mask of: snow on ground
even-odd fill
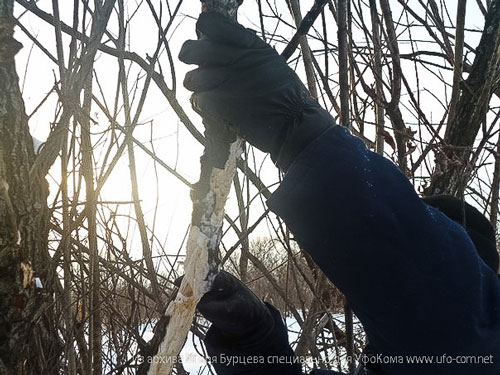
[[[184,369],[191,375],[206,375],[210,374],[209,366],[203,355],[205,349],[200,339],[190,332],[180,355]],[[343,370],[347,370],[346,354],[344,348],[339,348],[338,350],[332,349],[326,352],[326,356],[322,357],[323,364],[327,364],[331,369],[339,369],[339,356],[340,358],[340,366]],[[299,325],[293,317],[287,317],[285,320],[289,335],[289,341],[294,349],[300,333],[300,329]],[[344,314],[332,314],[332,318],[339,328],[344,329]],[[144,327],[143,337],[147,342],[153,337],[152,326]],[[305,362],[306,367],[304,370],[312,369],[314,360],[311,358],[305,358],[300,362]],[[354,325],[355,334],[362,329],[360,324],[355,319],[355,327]],[[334,343],[333,337],[329,334],[325,334],[325,340],[332,344]]]

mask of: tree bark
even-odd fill
[[[195,314],[196,305],[204,294],[209,291],[219,270],[218,249],[221,237],[225,203],[228,196],[236,169],[238,160],[242,151],[242,141],[239,137],[229,145],[212,144],[206,131],[207,142],[204,155],[201,160],[201,167],[200,178],[192,193],[193,211],[190,230],[186,246],[186,254],[185,273],[176,298],[168,306],[165,314],[168,320],[165,335],[155,356],[150,359],[151,363],[149,370],[150,375],[170,374],[185,341]],[[243,0],[204,0],[203,5],[203,11],[214,11],[236,21],[237,9]],[[221,170],[220,148],[228,148],[228,154]]]
[[[467,79],[462,83],[460,97],[457,103],[453,122],[449,124],[441,151],[436,161],[436,169],[431,179],[430,185],[425,191],[425,195],[447,194],[461,196],[464,191],[473,170],[470,160],[473,145],[481,125],[484,121],[492,94],[498,87],[498,72],[500,65],[500,0],[493,0],[489,8],[485,23],[484,30],[479,45],[476,49],[476,56]]]
[[[455,114],[460,92],[460,84],[462,80],[463,66],[463,60],[464,34],[466,11],[466,0],[459,0],[457,7],[457,16],[455,38],[454,70],[452,93],[449,109],[447,133],[448,133],[451,126],[455,119]]]
[[[384,139],[384,117],[385,119],[384,107],[379,103],[384,100],[382,66],[382,46],[380,34],[381,25],[377,10],[376,1],[374,0],[370,0],[370,8],[372,28],[373,56],[373,69],[375,77],[376,77],[375,86],[376,95],[380,98],[380,101],[375,101],[376,133],[376,152],[382,156],[384,152],[385,137]]]
[[[380,4],[383,17],[387,32],[387,46],[390,52],[392,63],[391,92],[391,100],[387,103],[386,108],[387,113],[390,118],[394,132],[394,135],[397,146],[398,165],[405,174],[408,174],[406,140],[407,142],[406,127],[400,108],[401,88],[402,74],[399,49],[397,36],[394,25],[390,4],[388,0],[380,0]]]
[[[490,216],[490,221],[494,229],[495,233],[497,232],[498,222],[499,203],[500,187],[500,136],[497,141],[495,157],[495,163],[492,183],[491,187]]]
[[[350,128],[350,119],[349,112],[350,114],[349,101],[349,82],[348,53],[347,21],[347,7],[346,0],[338,0],[338,16],[337,20],[338,28],[338,32],[339,67],[340,113],[340,125]]]
[[[15,22],[13,15],[13,0],[0,0],[0,374],[18,374],[57,373],[62,348],[57,333],[52,328],[52,307],[50,294],[35,290],[34,277],[39,277],[46,289],[48,285],[46,276],[49,260],[47,249],[48,234],[47,185],[44,179],[30,180],[29,172],[34,162],[35,156],[23,100],[21,95],[14,57],[23,46],[13,38],[13,29]],[[35,320],[35,313],[39,318]]]
[[[307,40],[307,35],[300,36],[299,42],[303,57],[304,66],[306,74],[307,86],[312,97],[318,100],[318,95],[315,76],[314,73],[314,67],[312,61],[312,53]],[[289,6],[297,28],[298,30],[303,20],[302,15],[300,8],[300,4],[298,0],[288,0]]]
[[[92,370],[92,375],[98,375],[102,373],[102,328],[100,292],[100,272],[97,233],[96,193],[94,185],[94,171],[92,158],[93,154],[93,147],[91,141],[90,115],[92,99],[91,95],[92,91],[92,75],[89,75],[84,89],[83,116],[81,123],[81,140],[82,144],[81,148],[82,158],[82,173],[85,180],[86,192],[86,206],[88,225],[88,238],[90,254],[89,261],[89,280],[90,284],[89,303],[89,348],[91,355],[89,355],[89,366]]]

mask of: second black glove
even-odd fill
[[[249,289],[239,280],[225,271],[221,271],[216,277],[210,291],[203,296],[198,304],[198,309],[207,320],[209,320],[218,331],[225,336],[237,339],[238,337],[248,336],[250,332],[263,331],[267,331],[274,322],[265,304]]]

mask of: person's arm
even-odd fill
[[[462,227],[450,220],[437,210],[424,204],[415,192],[412,185],[393,163],[370,151],[344,128],[338,126],[331,129],[305,149],[288,170],[283,182],[268,202],[270,208],[283,219],[299,243],[313,258],[323,271],[347,297],[364,326],[374,347],[387,355],[461,353],[470,355],[490,353],[499,341],[499,305],[500,290],[497,276],[479,257],[469,237]],[[482,331],[475,324],[479,319],[488,329]],[[453,332],[459,328],[459,335]]]
[[[283,171],[288,171],[282,184],[269,201],[270,208],[284,220],[304,249],[309,252],[324,272],[347,296],[364,326],[374,347],[386,354],[442,354],[443,349],[449,353],[482,354],[496,350],[500,361],[500,288],[497,277],[479,258],[469,237],[461,227],[422,202],[405,176],[389,161],[370,151],[344,128],[333,126],[333,119],[310,96],[298,77],[275,51],[251,32],[214,14],[201,14],[197,28],[208,38],[202,41],[187,41],[179,56],[184,62],[199,65],[185,79],[184,85],[193,92],[192,103],[207,124],[222,121],[257,148],[269,153]]]

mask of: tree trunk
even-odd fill
[[[337,36],[338,34],[339,66],[339,75],[340,97],[341,106],[340,117],[340,125],[350,127],[350,122],[349,115],[350,111],[349,106],[349,86],[348,47],[347,24],[347,7],[346,0],[338,0],[338,14],[337,18],[338,28]]]
[[[50,293],[44,293],[44,289],[35,289],[34,277],[39,278],[47,289],[47,273],[50,259],[47,252],[48,230],[48,214],[46,199],[48,192],[47,185],[44,179],[31,180],[29,174],[30,169],[34,162],[35,156],[22,97],[20,92],[14,57],[22,45],[13,38],[13,29],[15,22],[13,15],[13,0],[0,0],[0,374],[28,374],[57,373],[62,348],[55,330],[51,329],[52,306]]]
[[[476,50],[476,56],[468,77],[461,85],[461,94],[456,106],[456,111],[453,118],[453,122],[449,124],[442,149],[436,161],[436,170],[431,179],[431,185],[425,190],[425,195],[448,194],[461,196],[464,191],[473,170],[470,159],[472,149],[481,125],[485,119],[491,97],[498,84],[498,70],[500,66],[500,0],[496,0],[491,3],[486,17],[484,29],[479,45]]]
[[[193,211],[190,230],[186,245],[186,254],[185,273],[176,298],[168,306],[165,314],[169,319],[165,335],[160,345],[156,356],[150,359],[151,363],[148,373],[152,375],[170,374],[185,341],[195,314],[196,305],[204,294],[209,290],[219,270],[219,262],[218,249],[221,237],[225,203],[229,193],[236,170],[237,162],[242,152],[242,139],[238,138],[228,145],[211,143],[206,129],[205,134],[207,141],[204,155],[201,159],[200,178],[192,193]],[[203,11],[214,11],[236,21],[237,10],[243,0],[212,0],[203,2]],[[222,161],[220,148],[225,149],[227,145],[228,150],[222,169],[217,164]]]
[[[384,153],[384,145],[385,141],[384,134],[384,124],[385,116],[384,107],[379,103],[384,100],[382,66],[382,46],[380,34],[381,30],[380,20],[378,14],[375,0],[370,0],[370,6],[372,29],[372,39],[374,52],[373,53],[373,70],[376,78],[375,85],[376,94],[380,99],[379,101],[375,101],[376,133],[376,152],[382,156]]]

